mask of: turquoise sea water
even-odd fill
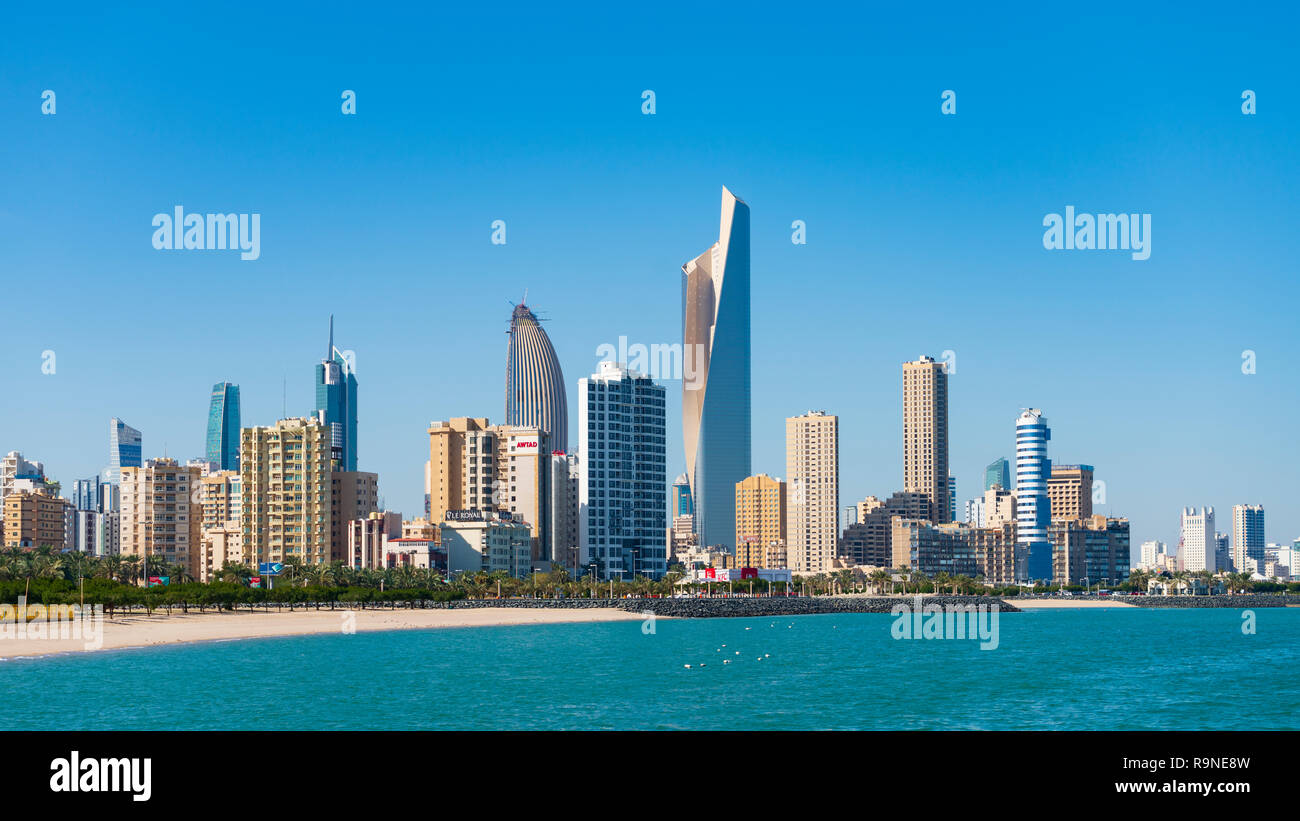
[[[1256,635],[1243,635],[1241,610],[1071,610],[1001,614],[998,649],[984,652],[971,640],[894,640],[891,615],[864,614],[738,619],[658,620],[649,636],[638,622],[440,629],[262,639],[0,661],[0,729],[1260,729],[1300,729],[1300,609],[1256,609]]]

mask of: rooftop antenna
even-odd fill
[[[282,418],[287,418],[287,375],[282,375]],[[332,337],[332,321],[331,323],[331,339]]]
[[[331,313],[329,323],[329,341],[326,360],[330,360],[333,358],[334,346],[334,317]]]

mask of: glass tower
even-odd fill
[[[1009,463],[1006,458],[999,458],[986,467],[984,486],[985,491],[990,490],[996,485],[1006,490],[1014,490],[1011,484]]]
[[[326,358],[316,366],[316,401],[315,410],[329,430],[331,454],[331,467],[336,470],[357,471],[357,382],[354,371],[354,362],[334,346],[333,319],[331,315],[329,342]]]
[[[239,471],[240,415],[239,386],[223,381],[213,386],[211,396],[206,445],[206,458],[217,465],[217,470],[228,471]]]
[[[695,514],[694,523],[700,546],[731,545],[735,537],[735,485],[751,474],[751,337],[750,314],[750,214],[748,206],[723,187],[719,239],[709,250],[682,266],[683,316],[683,432],[687,472],[690,482]]]
[[[107,473],[108,481],[114,484],[119,483],[122,467],[142,467],[142,437],[141,432],[127,425],[118,418],[111,418],[110,423],[110,444],[109,467]]]

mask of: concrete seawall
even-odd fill
[[[1155,608],[1227,608],[1242,609],[1288,607],[1300,607],[1300,596],[1283,595],[1254,594],[1252,595],[1174,596],[1128,596],[1121,598],[1124,603],[1140,607]]]

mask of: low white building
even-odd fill
[[[450,517],[440,525],[442,549],[445,551],[449,574],[503,571],[516,578],[526,578],[532,570],[531,553],[532,540],[530,527],[509,517],[476,511],[449,511]]]

